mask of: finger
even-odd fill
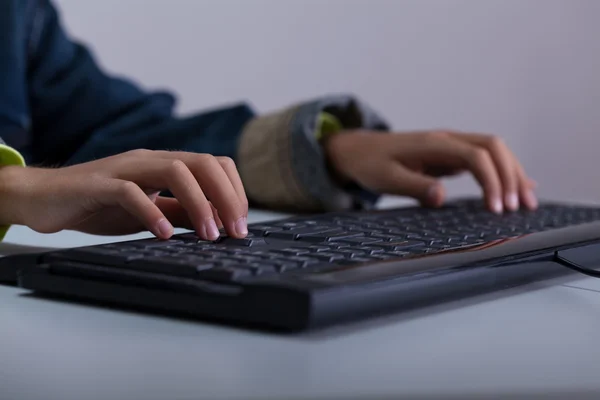
[[[204,240],[216,240],[219,236],[219,232],[215,222],[209,202],[195,177],[183,161],[175,159],[167,159],[152,157],[133,160],[130,164],[123,167],[119,172],[119,178],[132,181],[143,187],[157,189],[168,189],[186,210],[192,223],[197,235]]]
[[[105,184],[93,185],[96,189],[95,197],[103,204],[107,206],[119,206],[135,217],[151,232],[160,239],[167,239],[171,237],[173,233],[173,227],[166,217],[142,189],[136,184],[130,181],[115,179],[109,179]]]
[[[155,203],[158,207],[172,224],[173,226],[188,229],[194,229],[186,210],[179,202],[178,199],[159,196]],[[216,209],[211,204],[211,208],[213,212],[213,218],[214,218],[218,228],[223,228],[223,225],[219,217]]]
[[[421,159],[423,163],[431,165],[442,165],[454,168],[466,168],[471,172],[482,188],[487,205],[489,209],[496,213],[500,213],[503,211],[502,192],[502,188],[499,176],[495,165],[488,151],[481,147],[459,140],[454,137],[445,135],[435,135],[429,140],[419,141],[408,149],[401,150],[404,152],[411,150],[414,154],[413,156]]]
[[[410,170],[398,163],[395,163],[391,166],[385,166],[386,173],[378,175],[377,182],[377,191],[415,198],[424,206],[431,207],[438,207],[442,205],[444,200],[445,194],[443,187],[440,182],[433,178]]]
[[[504,208],[501,198],[502,189],[500,179],[496,168],[491,157],[488,152],[479,148],[470,151],[471,155],[468,162],[470,167],[469,168],[482,187],[484,192],[484,195],[490,209],[491,210],[496,213],[502,213]]]
[[[247,217],[248,210],[248,201],[242,181],[234,161],[228,157],[217,157],[217,161],[218,161],[228,177],[233,187],[237,194],[244,212]]]
[[[242,204],[234,187],[229,177],[217,159],[209,154],[202,154],[182,152],[171,152],[161,151],[156,153],[166,158],[174,158],[182,161],[187,165],[206,195],[217,210],[220,218],[224,224],[225,229],[230,236],[237,237],[244,237],[248,234],[247,225],[247,204]]]
[[[502,187],[504,204],[508,210],[515,211],[519,208],[519,178],[517,170],[517,159],[501,139],[496,137],[478,134],[460,133],[451,133],[451,135],[475,145],[485,148],[489,153],[494,163],[499,176]]]
[[[218,212],[211,202],[211,208],[213,212],[213,215],[219,229],[223,228],[223,224],[218,214]]]
[[[247,216],[248,206],[248,201],[242,181],[234,161],[229,157],[215,157],[224,171],[232,185]],[[157,152],[160,156],[172,159],[180,159],[185,162],[195,162],[195,159],[199,156],[207,156],[205,155],[200,155],[195,153],[159,151]]]
[[[196,166],[192,171],[202,186],[205,190],[224,225],[224,227],[228,234],[235,237],[244,237],[248,234],[247,225],[247,207],[242,204],[229,178],[219,162],[213,157],[196,160]]]
[[[539,204],[537,197],[534,192],[534,189],[537,187],[537,183],[526,176],[526,174],[522,166],[519,163],[517,166],[517,170],[519,185],[519,193],[521,201],[525,206],[528,210],[536,210]]]
[[[194,227],[186,210],[176,198],[171,198],[159,196],[155,202],[156,205],[171,223],[174,227],[187,229],[194,230]]]
[[[230,236],[237,237],[244,237],[248,234],[247,225],[247,206],[244,208],[229,178],[216,158],[209,155],[192,155],[197,157],[190,158],[186,153],[184,161],[190,165],[190,169],[203,189],[213,205],[216,209],[225,229]]]

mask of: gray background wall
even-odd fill
[[[600,201],[599,157],[600,131],[600,0],[101,0],[57,0],[70,34],[92,45],[102,64],[109,70],[127,75],[149,88],[170,88],[180,96],[179,112],[187,113],[239,100],[250,100],[257,110],[265,111],[328,92],[354,92],[381,111],[399,131],[442,127],[494,133],[503,137],[522,160],[532,176],[540,183],[540,195],[565,199]],[[477,193],[477,188],[469,177],[450,182],[450,193]]]

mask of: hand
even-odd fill
[[[117,235],[134,233],[147,229],[160,238],[167,239],[173,234],[174,226],[192,229],[203,239],[214,240],[219,236],[218,226],[222,224],[231,237],[244,237],[247,233],[248,202],[236,167],[231,159],[203,154],[161,151],[135,150],[115,156],[64,168],[52,169],[5,167],[0,169],[1,194],[0,209],[0,224],[23,224],[41,233],[50,233],[68,229],[95,234]],[[162,197],[157,194],[168,189],[176,198]]]
[[[482,188],[486,204],[492,212],[501,213],[505,209],[512,211],[519,209],[521,205],[529,209],[536,209],[538,202],[533,191],[534,183],[525,173],[523,168],[515,156],[499,138],[492,136],[444,131],[408,133],[402,134],[383,134],[355,131],[332,136],[325,144],[325,150],[335,173],[342,179],[355,181],[364,187],[377,192],[409,196],[418,199],[424,206],[437,207],[443,204],[445,194],[443,186],[436,178],[458,174],[467,170],[472,173]]]

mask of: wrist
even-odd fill
[[[340,120],[333,114],[326,112],[319,113],[315,135],[317,140],[325,154],[326,163],[329,175],[338,184],[342,186],[348,183],[350,179],[342,174],[334,164],[335,158],[331,156],[331,147],[336,145],[331,145],[332,140],[335,142],[334,138],[344,132],[343,126]]]
[[[325,153],[328,167],[333,179],[343,186],[351,182],[352,178],[340,167],[339,149],[343,147],[344,140],[347,133],[333,135],[322,141],[321,144]]]
[[[20,166],[10,165],[0,167],[0,226],[17,225],[25,225],[25,213],[27,206],[31,201],[31,196],[27,196],[27,183],[26,174],[30,168]]]

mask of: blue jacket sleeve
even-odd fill
[[[253,112],[246,104],[235,105],[195,115],[188,118],[178,118],[173,115],[175,99],[172,94],[164,92],[147,93],[139,89],[133,82],[106,74],[96,63],[89,49],[69,39],[61,26],[58,13],[49,0],[38,0],[35,8],[30,40],[29,81],[29,96],[32,125],[32,143],[24,152],[32,163],[46,165],[65,165],[83,162],[137,148],[183,150],[226,156],[235,158],[238,139],[244,125],[255,116]]]

